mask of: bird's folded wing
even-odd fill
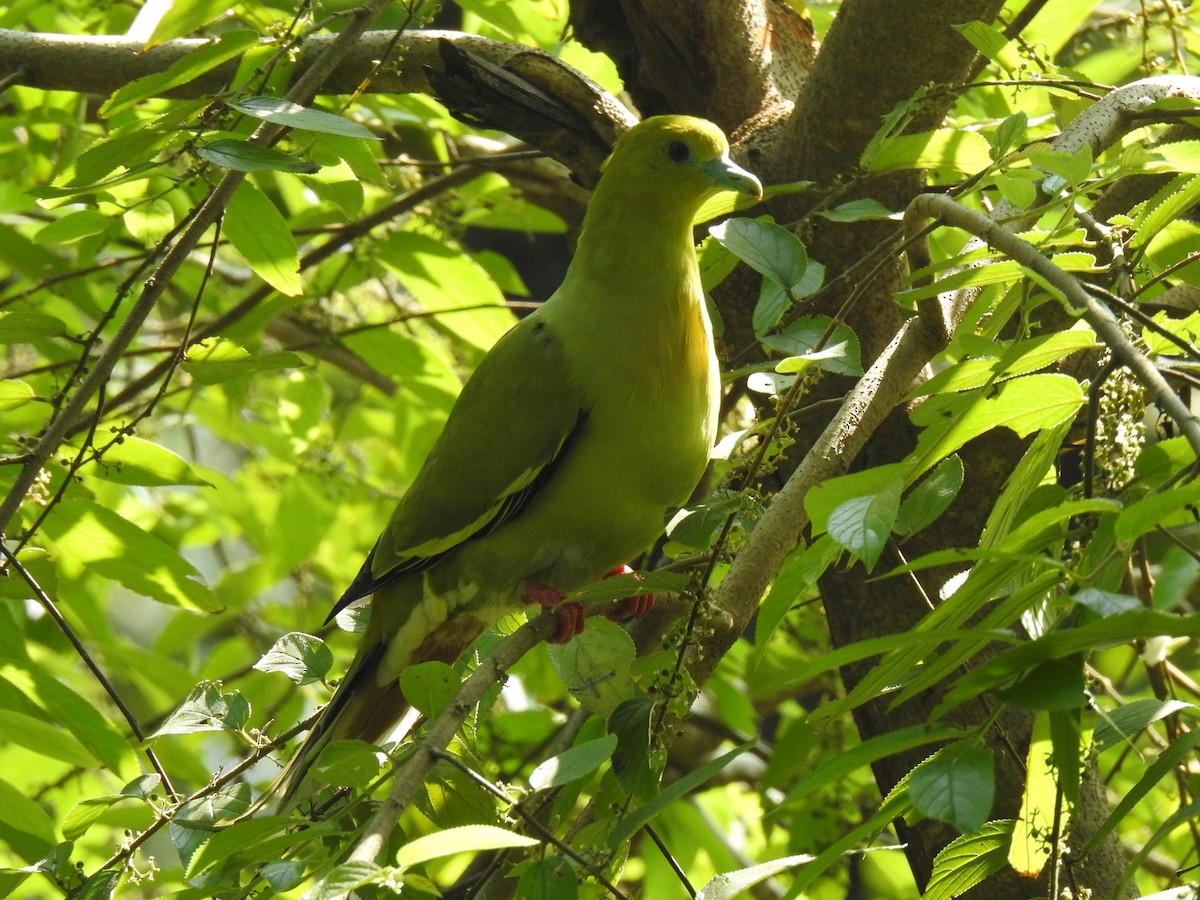
[[[475,535],[487,533],[518,513],[552,472],[586,418],[587,409],[569,373],[568,360],[550,328],[535,316],[525,319],[499,340],[467,382],[427,460],[402,499],[359,574],[335,606],[330,617],[355,600],[368,595],[400,575],[428,567],[443,554]]]

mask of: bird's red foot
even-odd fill
[[[565,595],[552,586],[537,582],[530,581],[523,585],[522,592],[524,603],[537,603],[544,610],[553,610],[558,620],[558,628],[548,640],[552,643],[565,643],[584,631],[585,617],[583,604],[572,601],[563,602]]]
[[[620,607],[606,614],[606,617],[615,622],[622,622],[634,618],[641,618],[648,614],[653,608],[655,603],[655,596],[652,592],[633,596],[625,599]],[[643,580],[629,565],[621,565],[606,574],[605,578],[626,574],[632,574],[639,580]]]

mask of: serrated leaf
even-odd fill
[[[388,871],[372,862],[362,861],[344,863],[337,866],[328,873],[312,888],[304,894],[302,900],[343,900],[356,889],[376,882]]]
[[[964,834],[974,833],[982,827],[991,809],[995,791],[993,754],[990,748],[976,748],[967,742],[944,748],[916,768],[910,775],[908,785],[909,796],[917,810],[927,817],[947,822]]]
[[[184,802],[175,813],[173,822],[190,830],[194,828],[201,828],[201,837],[191,841],[188,859],[204,841],[215,826],[228,824],[244,816],[251,807],[251,787],[245,783],[235,783],[226,785],[199,798]]]
[[[412,706],[429,718],[434,718],[448,707],[461,687],[461,679],[452,667],[443,662],[434,660],[419,663],[407,667],[400,673],[400,684],[403,694]]]
[[[543,762],[530,774],[529,782],[530,787],[534,792],[560,786],[591,775],[611,758],[617,745],[617,737],[614,733],[609,735],[579,744]]]
[[[237,110],[259,119],[301,130],[373,140],[382,140],[365,126],[342,116],[299,105],[282,99],[261,96],[247,99],[231,105]]]
[[[114,894],[124,875],[123,870],[103,870],[92,874],[72,895],[79,900],[109,900]]]
[[[313,174],[319,170],[320,166],[310,161],[301,160],[275,148],[265,147],[242,140],[220,138],[196,147],[195,151],[198,156],[218,166],[240,172],[274,171],[296,174]]]
[[[960,836],[949,843],[934,857],[933,869],[921,900],[954,900],[988,877],[1006,867],[1014,820],[995,820],[984,824],[977,832]]]
[[[1168,225],[1178,220],[1200,200],[1200,175],[1194,176],[1179,176],[1158,190],[1150,200],[1146,201],[1136,219],[1134,231],[1130,238],[1130,247],[1141,248],[1145,246]],[[1200,149],[1200,142],[1188,141],[1179,143],[1193,145]],[[1176,145],[1163,145],[1163,149]]]
[[[154,739],[167,735],[173,735],[226,730],[241,730],[249,719],[250,710],[248,701],[237,691],[222,692],[220,681],[205,681],[195,686],[180,706],[175,709],[148,739]]]
[[[287,222],[278,209],[263,192],[248,181],[242,181],[231,196],[225,212],[222,232],[245,258],[256,274],[285,296],[297,296],[303,291],[299,271],[298,249]]]
[[[464,852],[476,852],[498,849],[537,846],[540,842],[536,839],[491,825],[469,825],[448,829],[418,838],[401,847],[397,854],[397,864],[406,868],[431,860]]]
[[[603,618],[595,618],[583,633],[567,643],[549,645],[549,653],[553,665],[567,687],[585,709],[605,717],[630,696],[633,686],[628,669],[636,657],[636,650],[629,634],[615,624]]]
[[[1004,382],[990,390],[932,397],[913,411],[911,417],[915,424],[927,426],[918,439],[919,454],[931,463],[956,451],[969,441],[999,426],[1005,426],[1023,438],[1039,430],[1051,428],[1073,417],[1085,398],[1082,386],[1074,379],[1064,375],[1045,374],[1024,376]]]
[[[321,681],[332,667],[333,656],[327,645],[320,638],[300,632],[293,632],[283,636],[252,666],[256,670],[266,672],[281,672],[298,685]]]

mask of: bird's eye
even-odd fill
[[[691,151],[687,144],[682,141],[676,140],[667,145],[666,152],[669,159],[676,163],[683,163],[688,161],[691,157]]]

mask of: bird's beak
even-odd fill
[[[715,185],[720,188],[751,195],[760,200],[763,195],[763,189],[760,180],[753,174],[737,165],[726,154],[708,164],[707,169]]]

